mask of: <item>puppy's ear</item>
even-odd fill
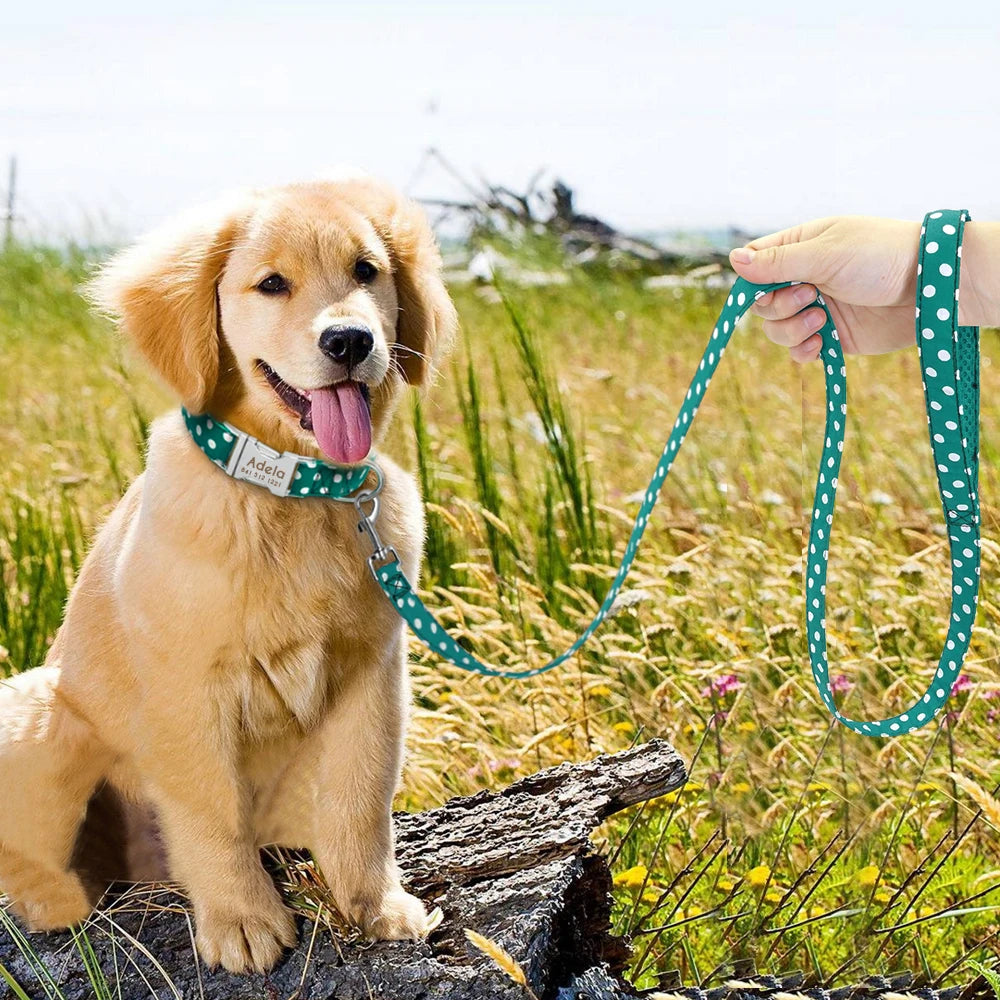
[[[203,412],[211,397],[219,375],[219,327],[217,286],[232,248],[241,237],[253,208],[250,195],[239,195],[197,210],[151,233],[104,265],[84,290],[92,303],[117,321],[121,330],[193,413]]]
[[[442,260],[435,239],[422,209],[412,201],[399,199],[395,204],[389,220],[382,233],[392,259],[398,302],[396,341],[392,352],[407,382],[417,385],[428,383],[438,363],[450,347],[458,327],[457,313],[441,277]]]

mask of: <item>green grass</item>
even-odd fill
[[[12,939],[32,973],[33,981],[25,984],[18,982],[7,968],[0,962],[0,977],[17,1000],[29,1000],[33,997],[44,997],[48,1000],[63,1000],[64,995],[48,967],[32,946],[31,941],[4,909],[0,907],[0,931]],[[84,927],[73,928],[72,937],[74,948],[80,956],[86,981],[93,991],[94,1000],[112,1000],[114,993],[105,971],[100,967],[88,934]]]
[[[904,967],[943,984],[969,980],[968,961],[992,963],[1000,933],[1000,808],[992,796],[999,781],[996,568],[997,405],[988,389],[998,344],[990,331],[983,344],[983,591],[963,686],[948,717],[905,739],[877,742],[832,726],[812,684],[803,638],[802,553],[822,432],[823,382],[818,366],[799,368],[752,323],[737,333],[653,514],[629,584],[631,600],[568,665],[530,682],[484,680],[442,664],[414,640],[411,647],[416,705],[400,808],[421,809],[566,759],[581,759],[656,735],[670,739],[692,766],[688,787],[614,819],[600,832],[616,873],[615,925],[635,938],[634,978],[646,987],[674,968],[689,982],[715,983],[734,959],[751,958],[772,974],[801,970],[839,984]],[[511,669],[538,664],[566,647],[591,619],[616,569],[638,505],[630,497],[647,485],[723,298],[705,289],[649,291],[610,272],[571,273],[568,284],[536,288],[455,286],[464,340],[433,391],[395,423],[385,449],[417,473],[427,499],[428,543],[422,587],[447,626],[480,655]],[[91,535],[138,471],[149,417],[173,405],[151,377],[126,357],[106,324],[89,317],[74,289],[87,270],[80,256],[17,247],[0,257],[0,527],[0,671],[13,672],[41,663]],[[848,361],[850,414],[828,583],[830,660],[847,713],[891,715],[915,698],[936,666],[947,618],[948,566],[915,351]]]

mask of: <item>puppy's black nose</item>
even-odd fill
[[[345,365],[349,370],[366,358],[373,348],[374,338],[370,330],[364,327],[329,327],[320,334],[319,341],[320,350],[335,361]]]

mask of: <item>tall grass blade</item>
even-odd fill
[[[478,503],[498,520],[504,521],[504,507],[501,490],[497,479],[492,450],[482,412],[480,392],[474,366],[470,357],[467,361],[464,389],[460,380],[456,379],[459,405],[463,420],[463,428],[466,444],[472,460],[473,477]],[[486,519],[485,526],[487,542],[494,571],[500,580],[508,581],[514,568],[517,554],[510,536],[501,531],[492,520]]]
[[[446,521],[429,510],[426,516],[425,558],[424,563],[428,578],[424,585],[452,586],[463,578],[452,568],[460,559],[460,554]],[[413,403],[413,423],[417,461],[418,480],[425,504],[431,501],[437,502],[440,496],[439,488],[432,464],[434,451],[419,395],[415,397]]]

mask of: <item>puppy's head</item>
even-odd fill
[[[361,462],[383,433],[404,383],[425,384],[456,329],[456,315],[440,276],[440,257],[422,210],[383,185],[367,179],[308,183],[241,194],[194,213],[144,239],[106,265],[90,285],[91,299],[119,320],[122,330],[193,413],[209,412],[279,449],[314,454],[345,465]]]

